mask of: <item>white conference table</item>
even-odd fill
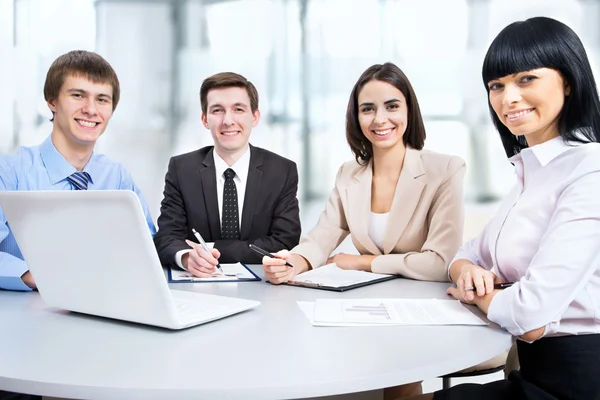
[[[445,291],[448,284],[397,279],[340,293],[287,286],[276,286],[265,282],[260,266],[251,266],[263,282],[172,284],[170,288],[259,300],[259,307],[244,313],[181,331],[174,331],[61,311],[46,307],[38,293],[0,292],[0,390],[69,398],[154,399],[223,399],[281,399],[315,397],[372,390],[435,377],[477,364],[493,357],[511,346],[511,335],[495,326],[459,326],[313,327],[295,302],[329,297],[352,298],[382,297],[413,298],[447,298]],[[135,296],[134,286],[130,295]]]

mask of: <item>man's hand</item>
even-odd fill
[[[22,281],[28,286],[32,289],[37,289],[37,287],[34,280],[32,275],[29,270],[21,276]]]
[[[218,261],[217,259],[220,257],[220,253],[217,249],[213,248],[210,253],[205,250],[202,245],[186,240],[186,242],[193,250],[188,253],[184,254],[182,258],[182,263],[186,270],[195,276],[203,278],[208,277],[215,272]]]
[[[328,258],[327,264],[334,263],[341,269],[352,270],[361,270],[371,272],[371,266],[372,260],[377,256],[369,255],[354,255],[342,253],[339,253]]]

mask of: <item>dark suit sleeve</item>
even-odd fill
[[[177,267],[175,256],[178,251],[191,248],[185,242],[188,231],[188,224],[186,210],[179,186],[177,170],[177,163],[175,158],[171,158],[165,178],[164,198],[161,203],[160,215],[157,221],[158,231],[154,237],[154,242],[161,262],[164,266]]]
[[[260,264],[263,257],[249,249],[249,244],[254,244],[269,252],[276,252],[283,249],[290,249],[296,246],[300,240],[301,230],[297,195],[298,185],[298,171],[295,163],[290,162],[285,183],[278,200],[275,204],[269,235],[250,240],[216,240],[215,247],[222,253],[219,261],[223,263],[240,262],[251,264]]]

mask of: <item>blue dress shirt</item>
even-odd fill
[[[19,148],[17,152],[6,155],[0,155],[0,190],[5,191],[48,190],[74,190],[67,178],[77,170],[57,151],[50,136],[38,146]],[[139,198],[145,214],[150,233],[154,235],[156,231],[146,203],[128,171],[120,164],[112,161],[105,156],[93,153],[83,171],[89,174],[91,178],[87,190],[133,190]],[[0,208],[0,289],[27,291],[32,290],[22,281],[21,276],[29,270],[14,237],[7,223],[5,215]]]

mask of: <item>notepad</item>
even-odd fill
[[[223,270],[223,274],[217,272],[210,277],[202,278],[196,277],[187,271],[177,268],[170,268],[168,272],[168,279],[170,283],[189,282],[219,282],[252,281],[260,281],[260,278],[244,265],[238,262],[234,264],[220,264]]]
[[[316,299],[312,323],[316,326],[404,325],[486,325],[487,323],[473,313],[457,300],[423,299]]]
[[[370,272],[354,270],[345,270],[337,267],[334,262],[308,271],[297,275],[290,281],[286,284],[297,286],[336,291],[344,291],[371,284],[397,278],[397,275],[378,274]]]

